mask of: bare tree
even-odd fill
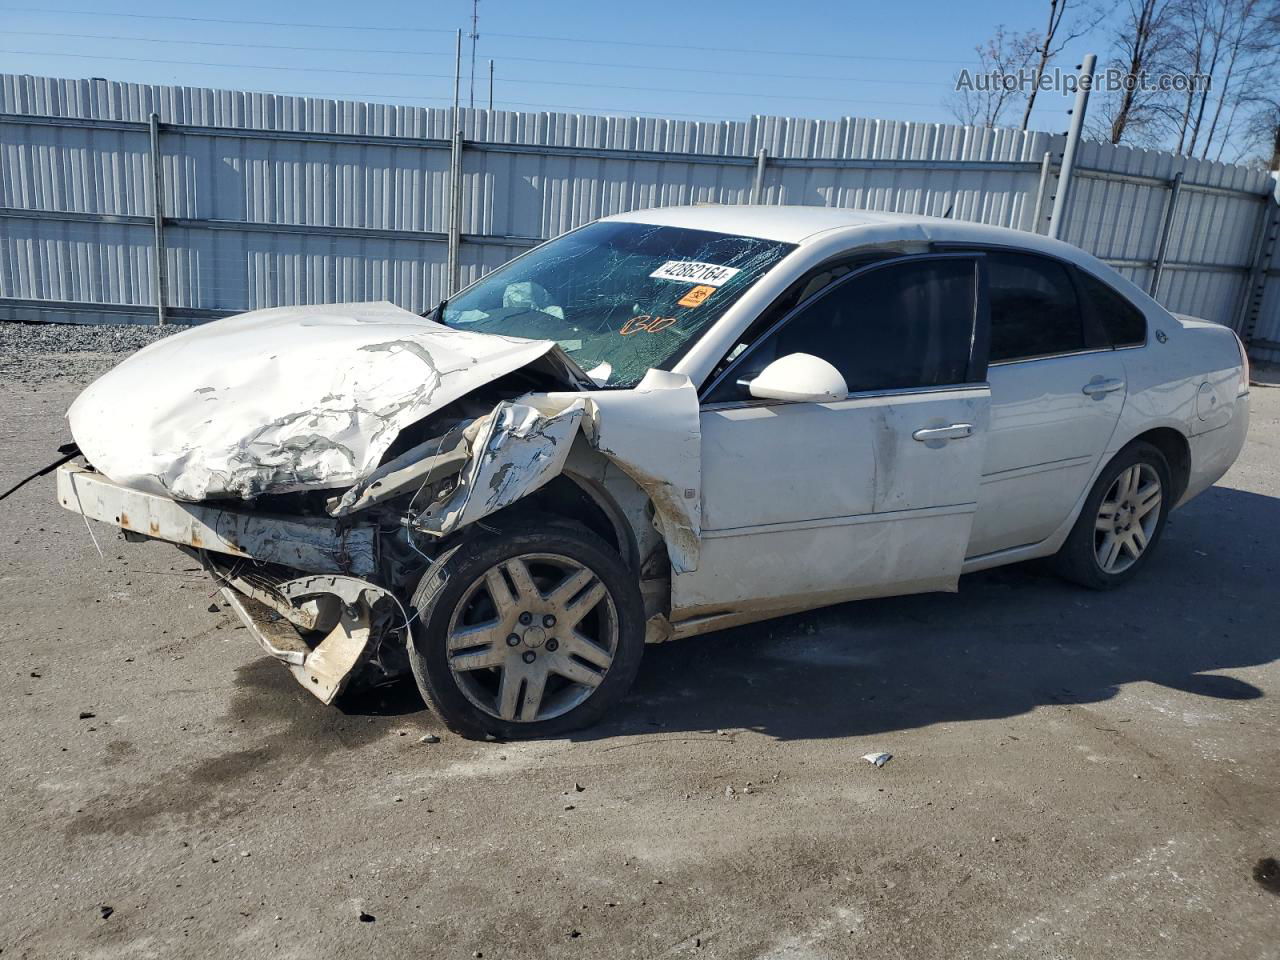
[[[1156,70],[1170,40],[1169,0],[1128,0],[1118,25],[1114,44],[1117,50],[1115,64],[1123,73],[1127,81],[1105,112],[1110,125],[1106,136],[1112,144],[1120,144],[1127,134],[1131,139],[1150,139],[1159,134],[1155,129],[1167,114],[1162,92],[1145,89],[1140,81],[1143,76]]]
[[[1170,53],[1178,58],[1169,64],[1186,73],[1200,74],[1209,80],[1185,90],[1177,123],[1177,151],[1219,160],[1240,135],[1247,139],[1246,147],[1259,144],[1258,126],[1252,121],[1255,114],[1267,115],[1270,93],[1280,81],[1280,3],[1275,0],[1173,0],[1169,10]]]
[[[974,48],[979,57],[977,73],[963,70],[958,80],[956,93],[948,102],[947,106],[959,122],[970,125],[997,126],[1008,108],[1016,101],[1020,88],[1016,81],[1017,75],[1027,69],[1036,55],[1040,38],[1034,33],[1006,32],[1004,25],[998,25],[990,40]],[[1002,83],[997,80],[1001,76],[1014,77],[1016,82]]]
[[[1218,0],[1176,0],[1171,10],[1174,29],[1170,52],[1182,61],[1183,69],[1190,73],[1212,75],[1220,53],[1223,25],[1221,16],[1215,18],[1215,13],[1223,14],[1226,6]],[[1210,84],[1203,84],[1197,87],[1188,86],[1183,99],[1181,113],[1178,119],[1178,137],[1176,152],[1194,152],[1209,96]]]
[[[1273,93],[1270,99],[1264,102],[1248,117],[1241,134],[1242,146],[1231,160],[1236,163],[1243,163],[1270,171],[1280,171],[1280,101]]]
[[[1069,10],[1078,5],[1077,0],[1050,0],[1047,23],[1043,35],[1027,34],[1028,39],[1034,38],[1035,45],[1032,84],[1023,113],[1021,129],[1025,131],[1028,127],[1041,79],[1056,56],[1072,41],[1080,37],[1095,25],[1089,18],[1079,17],[1064,28],[1064,21]]]
[[[1265,16],[1265,8],[1273,5],[1257,0],[1230,0],[1226,5],[1232,8],[1234,22],[1225,39],[1224,67],[1218,89],[1212,120],[1203,142],[1202,157],[1207,158],[1216,134],[1221,134],[1218,157],[1231,135],[1231,122],[1221,129],[1224,106],[1229,106],[1232,121],[1242,104],[1257,102],[1258,98],[1256,83],[1265,75],[1275,79],[1274,34],[1268,28],[1271,19]]]

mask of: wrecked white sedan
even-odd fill
[[[141,350],[84,391],[68,414],[81,459],[59,468],[57,494],[66,508],[121,527],[128,538],[168,540],[199,556],[251,633],[322,700],[412,671],[425,698],[458,733],[506,738],[557,734],[593,722],[625,694],[646,644],[851,599],[954,589],[962,572],[1052,555],[1065,576],[1094,588],[1117,586],[1143,567],[1170,512],[1224,474],[1242,448],[1248,419],[1248,367],[1241,344],[1228,328],[1172,315],[1103,262],[1046,237],[944,220],[819,208],[705,207],[644,211],[598,221],[531,250],[420,317],[385,302],[261,310],[194,328]]]

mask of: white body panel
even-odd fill
[[[435,324],[387,302],[283,308],[250,312],[193,328],[154,343],[103,375],[79,395],[67,414],[74,437],[91,462],[118,483],[187,501],[224,497],[251,498],[262,494],[350,485],[371,472],[402,429],[475,388],[559,350],[553,343],[466,333]]]
[[[1050,535],[1072,508],[1098,466],[1118,422],[1125,398],[1124,365],[1115,351],[1096,351],[1073,355],[993,365],[988,373],[992,396],[991,423],[982,475],[978,511],[967,555],[971,557],[1041,541]],[[1121,383],[1119,389],[1091,396],[1082,392],[1086,384],[1103,379]]]
[[[674,577],[672,605],[675,620],[718,612],[828,603],[842,599],[955,588],[974,513],[987,423],[988,392],[984,386],[966,389],[861,396],[825,403],[755,403],[703,409],[703,556],[697,571]],[[973,435],[959,439],[923,442],[913,439],[914,431],[958,424],[971,425]]]
[[[145,349],[85,392],[71,411],[73,432],[92,463],[118,485],[167,501],[341,487],[369,477],[399,431],[475,388],[535,362],[562,367],[569,393],[529,394],[523,401],[547,417],[585,399],[580,425],[596,449],[647,495],[672,558],[671,616],[677,636],[855,597],[955,588],[960,573],[1053,553],[1061,546],[1100,471],[1124,445],[1156,429],[1185,447],[1185,501],[1218,480],[1243,446],[1249,411],[1237,341],[1225,327],[1175,318],[1136,286],[1085,252],[1048,238],[962,222],[834,209],[754,207],[679,207],[610,217],[779,240],[797,246],[729,308],[673,366],[630,391],[590,391],[554,343],[457,332],[383,304],[287,308],[217,322]],[[859,395],[828,402],[763,402],[698,407],[696,391],[748,328],[793,282],[827,259],[863,248],[922,254],[933,244],[1007,247],[1057,257],[1103,280],[1147,316],[1146,345],[993,365],[987,383],[940,390]],[[611,516],[626,516],[636,544],[653,540],[640,511],[616,506],[635,497],[603,482],[599,494]],[[547,434],[543,451],[512,443],[546,481],[567,462]],[[917,429],[972,423],[971,436],[927,443],[912,438]],[[167,534],[184,516],[156,506],[157,536],[193,543],[189,531]],[[89,509],[68,499],[65,505],[93,516],[117,515],[106,500]],[[1096,380],[1120,385],[1092,397],[1083,388]],[[494,461],[489,474],[501,478],[507,463]],[[488,443],[493,458],[509,455]]]

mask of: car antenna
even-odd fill
[[[954,208],[954,202],[953,200],[941,217],[945,219],[950,219]]]

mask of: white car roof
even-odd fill
[[[906,220],[928,220],[932,218],[813,206],[726,205],[707,204],[694,206],[675,206],[635,211],[603,219],[684,227],[790,243],[800,243],[815,234],[842,227],[854,227]]]
[[[922,215],[798,205],[705,205],[655,208],[610,216],[603,220],[675,226],[765,239],[805,246],[816,243],[843,249],[914,242],[968,244],[1013,247],[1044,254],[1070,262],[1105,280],[1143,308],[1164,309],[1141,288],[1100,259],[1071,244],[1034,233],[1002,227]]]
[[[920,215],[810,206],[741,205],[706,205],[657,208],[610,216],[604,220],[675,226],[758,238],[802,245],[821,235],[827,240],[834,231],[847,235],[848,246],[916,240],[929,242],[964,243],[1012,246],[1041,252],[1079,264],[1108,277],[1120,277],[1100,260],[1070,244],[1025,231],[963,221]]]

